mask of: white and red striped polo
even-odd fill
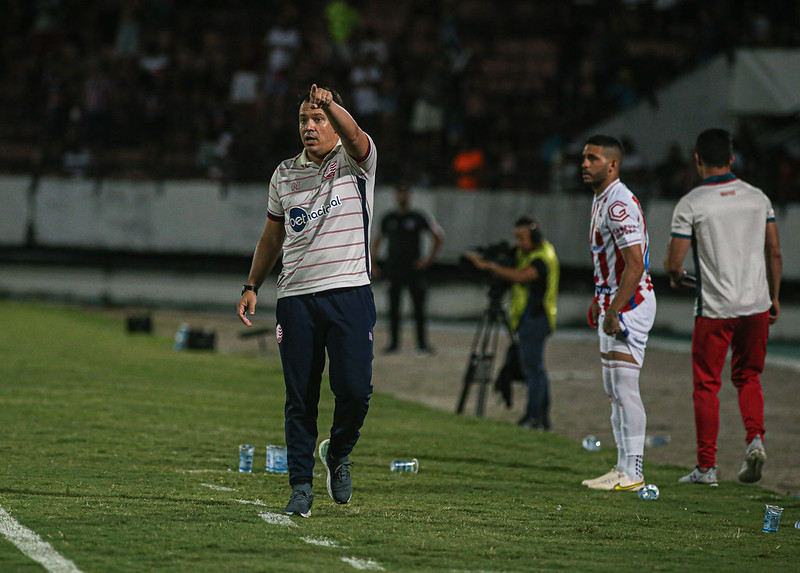
[[[277,297],[281,297],[312,293],[339,288],[363,286],[370,283],[370,258],[368,241],[372,216],[377,153],[371,137],[368,152],[360,161],[350,157],[339,142],[320,165],[309,160],[305,150],[298,156],[284,161],[278,166],[271,179],[267,217],[283,222],[286,233],[282,254],[283,267],[277,282]]]
[[[594,197],[592,207],[590,241],[594,270],[595,296],[603,313],[607,308],[617,292],[625,265],[621,250],[636,245],[641,245],[645,268],[635,292],[622,310],[622,313],[638,306],[653,289],[649,274],[649,242],[644,215],[640,204],[634,194],[617,178],[598,196]]]

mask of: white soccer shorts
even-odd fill
[[[598,322],[598,331],[600,347],[600,352],[604,354],[613,351],[632,355],[639,366],[643,364],[644,357],[649,334],[654,322],[657,308],[656,298],[654,292],[650,292],[643,302],[632,310],[622,313],[622,322],[629,332],[626,340],[622,341],[605,333],[602,328],[604,313],[600,314]]]

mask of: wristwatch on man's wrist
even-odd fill
[[[253,285],[245,284],[242,288],[241,295],[242,293],[243,296],[246,291],[253,291],[257,296],[258,292],[258,288]]]

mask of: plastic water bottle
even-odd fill
[[[764,519],[763,532],[777,532],[779,527],[780,519],[782,514],[783,508],[775,505],[766,504],[765,516]]]
[[[181,351],[185,349],[187,345],[189,326],[186,324],[181,324],[178,329],[175,336],[175,340],[174,349],[177,351]]]
[[[254,452],[254,446],[250,445],[239,445],[239,472],[252,472],[252,464]]]
[[[286,447],[274,445],[266,445],[266,472],[287,473],[288,469],[287,464],[287,452]]]
[[[599,451],[601,448],[601,443],[594,435],[589,435],[584,438],[582,442],[583,447],[588,451]]]
[[[616,339],[621,342],[627,342],[630,333],[627,327],[622,320],[622,315],[620,312],[620,329],[615,336]]]
[[[668,445],[672,438],[668,435],[655,435],[657,436],[650,435],[646,435],[645,440],[645,447],[662,447]]]
[[[658,487],[654,484],[648,484],[641,488],[638,492],[638,497],[643,500],[654,500],[658,499],[659,495],[659,491]]]
[[[417,473],[419,470],[419,461],[415,458],[410,460],[393,460],[390,464],[390,470],[397,472],[410,472]]]

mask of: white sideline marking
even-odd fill
[[[363,570],[376,570],[383,571],[384,569],[380,564],[370,559],[361,559],[354,557],[341,557],[341,560],[356,569]],[[297,524],[290,519],[287,515],[269,512],[260,512],[258,515],[266,522],[273,525],[278,525],[292,527],[297,527]],[[339,547],[339,544],[335,541],[323,538],[317,538],[305,536],[300,538],[306,543],[317,546],[324,547]],[[250,502],[246,500],[235,500],[244,504],[265,505],[257,499],[256,502]]]
[[[307,543],[313,545],[324,547],[339,547],[339,544],[337,542],[323,538],[302,537],[302,540]]]
[[[384,570],[384,568],[378,563],[370,559],[366,560],[359,559],[354,557],[342,557],[341,560],[346,563],[347,563],[356,569],[363,570]]]
[[[233,488],[206,483],[202,483],[199,485],[213,489],[219,491],[235,492],[237,490]]]
[[[229,469],[227,470],[205,469],[177,469],[174,471],[181,473],[195,474],[196,473],[226,473],[232,470]]]
[[[234,501],[242,504],[246,504],[260,506],[265,507],[268,505],[263,502],[262,501],[257,499],[253,501],[246,500],[242,499],[238,499]]]
[[[287,526],[292,527],[298,526],[286,515],[268,512],[260,512],[258,515],[265,521],[270,524],[277,525]]]
[[[73,562],[59,554],[49,543],[45,541],[33,531],[19,523],[0,506],[0,532],[24,554],[42,565],[50,573],[82,573]]]

